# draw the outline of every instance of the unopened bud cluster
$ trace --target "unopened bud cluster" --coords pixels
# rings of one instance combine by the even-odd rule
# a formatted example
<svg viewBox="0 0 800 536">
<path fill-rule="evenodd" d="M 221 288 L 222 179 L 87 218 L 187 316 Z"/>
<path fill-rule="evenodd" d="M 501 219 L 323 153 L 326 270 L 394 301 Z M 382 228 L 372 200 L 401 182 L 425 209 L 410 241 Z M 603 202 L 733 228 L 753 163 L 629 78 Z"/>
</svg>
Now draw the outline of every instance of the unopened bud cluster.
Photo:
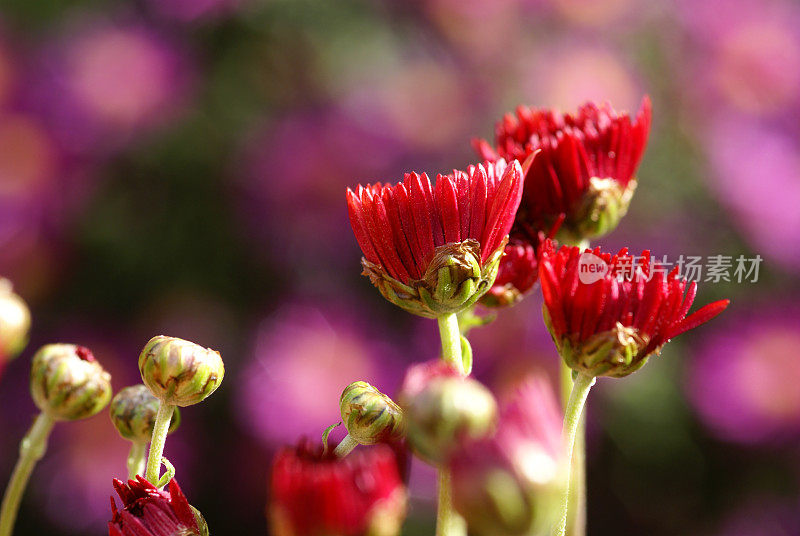
<svg viewBox="0 0 800 536">
<path fill-rule="evenodd" d="M 71 344 L 50 344 L 41 348 L 33 357 L 30 381 L 31 394 L 38 408 L 56 420 L 75 420 L 90 417 L 102 410 L 109 402 L 112 394 L 110 376 L 96 360 L 89 349 Z"/>
<path fill-rule="evenodd" d="M 146 386 L 141 384 L 124 388 L 117 393 L 111 402 L 109 411 L 112 422 L 119 433 L 123 438 L 133 442 L 149 442 L 152 436 L 159 405 L 159 400 L 152 395 Z M 180 425 L 180 410 L 176 407 L 170 422 L 169 432 L 173 431 Z"/>
<path fill-rule="evenodd" d="M 143 382 L 157 399 L 167 404 L 183 407 L 199 403 L 215 391 L 222 381 L 225 372 L 220 353 L 188 341 L 174 337 L 156 336 L 147 343 L 141 352 L 138 363 Z"/>
</svg>

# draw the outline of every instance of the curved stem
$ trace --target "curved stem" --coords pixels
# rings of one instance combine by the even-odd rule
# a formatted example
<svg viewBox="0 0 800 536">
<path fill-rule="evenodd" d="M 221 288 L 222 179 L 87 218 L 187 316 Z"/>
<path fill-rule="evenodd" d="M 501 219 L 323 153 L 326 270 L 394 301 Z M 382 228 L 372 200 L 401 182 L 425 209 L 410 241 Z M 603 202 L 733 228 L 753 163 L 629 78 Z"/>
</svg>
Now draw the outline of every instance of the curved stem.
<svg viewBox="0 0 800 536">
<path fill-rule="evenodd" d="M 574 382 L 565 413 L 563 428 L 564 454 L 564 462 L 566 466 L 564 486 L 561 503 L 561 512 L 559 524 L 554 532 L 555 536 L 565 536 L 569 510 L 570 488 L 572 459 L 576 435 L 581 419 L 583 409 L 590 390 L 596 379 L 580 372 Z"/>
<path fill-rule="evenodd" d="M 461 338 L 457 314 L 454 313 L 438 317 L 438 323 L 442 344 L 442 359 L 453 367 L 457 371 L 464 376 L 465 374 L 462 355 Z"/>
<path fill-rule="evenodd" d="M 131 446 L 127 460 L 128 478 L 133 480 L 138 475 L 144 476 L 146 464 L 146 442 L 134 441 Z"/>
<path fill-rule="evenodd" d="M 47 448 L 47 440 L 55 422 L 51 417 L 43 412 L 38 415 L 25 437 L 21 441 L 19 458 L 13 472 L 4 496 L 0 510 L 0 536 L 10 536 L 14 526 L 20 503 L 31 474 L 38 460 L 42 458 Z"/>
<path fill-rule="evenodd" d="M 146 479 L 151 483 L 155 485 L 159 481 L 161 462 L 172 416 L 175 407 L 160 401 L 152 436 L 146 467 Z"/>
<path fill-rule="evenodd" d="M 348 434 L 342 440 L 337 446 L 334 450 L 334 455 L 341 458 L 347 456 L 359 443 Z"/>
<path fill-rule="evenodd" d="M 452 501 L 452 484 L 451 475 L 448 469 L 444 468 L 440 468 L 438 474 L 438 506 L 436 530 L 436 536 L 466 536 L 467 532 L 467 528 L 465 522 L 454 509 Z"/>
</svg>

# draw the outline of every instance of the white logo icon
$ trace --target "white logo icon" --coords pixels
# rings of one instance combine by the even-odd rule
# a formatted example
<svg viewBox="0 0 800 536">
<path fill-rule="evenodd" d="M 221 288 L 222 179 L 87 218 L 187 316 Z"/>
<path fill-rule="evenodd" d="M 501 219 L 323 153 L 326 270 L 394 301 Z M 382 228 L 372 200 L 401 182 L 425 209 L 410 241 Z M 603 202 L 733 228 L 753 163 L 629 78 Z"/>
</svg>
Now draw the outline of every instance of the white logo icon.
<svg viewBox="0 0 800 536">
<path fill-rule="evenodd" d="M 609 270 L 608 264 L 601 258 L 589 252 L 584 252 L 579 258 L 578 269 L 580 282 L 587 285 L 603 279 Z"/>
</svg>

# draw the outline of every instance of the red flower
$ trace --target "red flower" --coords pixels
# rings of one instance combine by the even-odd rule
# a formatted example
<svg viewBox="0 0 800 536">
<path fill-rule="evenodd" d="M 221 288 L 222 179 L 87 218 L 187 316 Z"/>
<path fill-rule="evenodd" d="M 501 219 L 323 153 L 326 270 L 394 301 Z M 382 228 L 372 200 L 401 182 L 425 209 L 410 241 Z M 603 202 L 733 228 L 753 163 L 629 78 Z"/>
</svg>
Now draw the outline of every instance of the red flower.
<svg viewBox="0 0 800 536">
<path fill-rule="evenodd" d="M 359 449 L 341 459 L 332 454 L 332 448 L 326 453 L 306 440 L 297 447 L 286 447 L 277 454 L 273 463 L 270 487 L 271 491 L 269 513 L 273 533 L 277 536 L 356 536 L 376 534 L 389 536 L 398 533 L 406 512 L 406 493 L 400 474 L 397 457 L 390 446 L 381 444 Z"/>
<path fill-rule="evenodd" d="M 522 195 L 522 170 L 518 162 L 507 165 L 505 161 L 499 160 L 492 164 L 470 166 L 466 172 L 456 170 L 450 175 L 438 175 L 433 188 L 427 174 L 406 173 L 404 181 L 393 186 L 378 183 L 346 191 L 352 229 L 364 254 L 364 272 L 390 301 L 416 314 L 431 317 L 458 311 L 475 302 L 489 287 L 496 273 L 497 263 L 510 230 Z"/>
<path fill-rule="evenodd" d="M 558 113 L 551 110 L 519 107 L 514 115 L 508 114 L 496 125 L 496 144 L 494 148 L 485 140 L 475 140 L 473 144 L 481 157 L 488 160 L 502 158 L 523 161 L 536 150 L 542 151 L 525 171 L 524 195 L 518 221 L 528 223 L 541 230 L 548 229 L 561 213 L 567 217 L 561 234 L 570 233 L 569 238 L 575 240 L 603 235 L 613 229 L 625 212 L 636 185 L 634 175 L 646 146 L 651 122 L 651 102 L 646 96 L 636 117 L 618 113 L 607 104 L 601 106 L 591 103 L 584 104 L 575 115 Z"/>
<path fill-rule="evenodd" d="M 204 521 L 198 521 L 192 508 L 175 480 L 171 480 L 166 491 L 160 490 L 139 475 L 135 480 L 129 480 L 126 484 L 114 478 L 113 485 L 123 504 L 123 510 L 118 510 L 113 496 L 111 500 L 113 518 L 109 523 L 109 536 L 199 536 L 209 534 Z"/>
<path fill-rule="evenodd" d="M 542 231 L 535 231 L 518 226 L 513 231 L 500 262 L 498 273 L 494 283 L 490 289 L 481 299 L 481 303 L 488 307 L 501 307 L 513 305 L 522 299 L 534 286 L 538 280 L 538 258 L 539 252 L 545 240 L 554 236 L 563 222 L 563 218 L 559 218 L 547 234 Z"/>
<path fill-rule="evenodd" d="M 557 251 L 549 240 L 543 249 L 540 261 L 540 279 L 544 299 L 545 319 L 562 356 L 573 369 L 595 376 L 604 375 L 619 377 L 630 374 L 642 366 L 651 354 L 660 352 L 661 347 L 672 338 L 706 322 L 720 313 L 728 306 L 730 300 L 721 300 L 707 305 L 687 316 L 696 295 L 697 285 L 679 276 L 677 267 L 668 273 L 661 266 L 650 264 L 650 251 L 644 251 L 640 257 L 630 256 L 626 248 L 613 256 L 596 249 L 583 252 L 577 247 L 561 247 Z"/>
<path fill-rule="evenodd" d="M 538 267 L 536 246 L 522 239 L 512 237 L 504 250 L 504 254 L 499 265 L 498 274 L 492 287 L 481 299 L 481 303 L 491 307 L 512 305 L 521 299 L 534 285 L 538 278 Z"/>
</svg>

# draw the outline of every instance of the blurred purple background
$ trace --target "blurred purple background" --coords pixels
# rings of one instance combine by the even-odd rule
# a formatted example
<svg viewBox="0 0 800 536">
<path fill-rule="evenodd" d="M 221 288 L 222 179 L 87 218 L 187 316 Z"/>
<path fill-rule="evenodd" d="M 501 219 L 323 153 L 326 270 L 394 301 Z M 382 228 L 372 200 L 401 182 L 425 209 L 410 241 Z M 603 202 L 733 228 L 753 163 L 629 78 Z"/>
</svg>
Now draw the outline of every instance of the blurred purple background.
<svg viewBox="0 0 800 536">
<path fill-rule="evenodd" d="M 434 325 L 391 307 L 360 275 L 359 252 L 347 220 L 343 190 L 362 181 L 398 181 L 406 170 L 442 172 L 474 162 L 469 138 L 491 136 L 494 122 L 520 103 L 570 110 L 589 98 L 633 110 L 645 92 L 653 98 L 654 127 L 629 215 L 601 245 L 653 250 L 654 255 L 762 255 L 758 282 L 702 283 L 699 303 L 730 296 L 733 305 L 723 317 L 673 343 L 640 373 L 625 381 L 603 380 L 589 408 L 589 534 L 796 536 L 800 533 L 800 280 L 800 4 L 787 0 L 340 0 L 174 0 L 42 2 L 6 0 L 0 8 L 0 272 L 31 305 L 34 321 L 31 345 L 0 376 L 0 486 L 8 480 L 19 442 L 35 411 L 26 390 L 29 358 L 40 343 L 59 341 L 87 344 L 112 373 L 115 390 L 137 381 L 136 357 L 148 337 L 163 332 L 221 350 L 228 371 L 219 393 L 183 413 L 183 424 L 166 445 L 184 489 L 217 534 L 265 534 L 266 475 L 274 449 L 303 435 L 316 437 L 338 418 L 338 394 L 348 382 L 364 379 L 393 394 L 408 363 L 432 359 L 439 349 Z M 16 534 L 104 534 L 111 478 L 124 473 L 126 448 L 103 413 L 89 421 L 57 426 L 48 455 L 35 472 Z M 472 334 L 477 375 L 498 392 L 507 392 L 531 371 L 555 374 L 556 360 L 536 294 Z M 412 472 L 412 510 L 405 534 L 431 534 L 432 474 L 417 463 Z"/>
</svg>

